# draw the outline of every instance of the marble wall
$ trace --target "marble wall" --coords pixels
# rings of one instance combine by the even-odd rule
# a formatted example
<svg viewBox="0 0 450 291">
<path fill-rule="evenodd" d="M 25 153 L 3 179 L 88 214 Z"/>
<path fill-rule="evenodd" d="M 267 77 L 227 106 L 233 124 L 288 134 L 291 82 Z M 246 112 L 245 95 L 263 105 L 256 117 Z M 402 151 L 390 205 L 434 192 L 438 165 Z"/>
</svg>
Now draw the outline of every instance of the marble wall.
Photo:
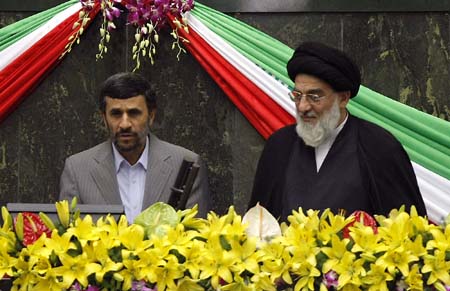
<svg viewBox="0 0 450 291">
<path fill-rule="evenodd" d="M 131 50 L 134 35 L 133 28 L 123 26 L 113 33 L 108 52 L 102 60 L 96 61 L 95 56 L 99 38 L 98 30 L 100 23 L 98 18 L 88 30 L 80 43 L 47 77 L 25 101 L 5 120 L 0 124 L 0 205 L 9 202 L 34 202 L 51 203 L 57 200 L 59 178 L 66 157 L 95 145 L 105 139 L 106 133 L 97 110 L 96 98 L 98 85 L 111 74 L 132 69 Z M 364 85 L 385 95 L 443 119 L 450 120 L 449 74 L 450 68 L 450 15 L 445 12 L 419 13 L 233 13 L 234 17 L 263 31 L 294 48 L 300 41 L 309 40 L 322 41 L 345 50 L 361 65 Z M 145 62 L 139 72 L 149 78 L 155 86 L 158 98 L 158 114 L 152 129 L 160 138 L 191 149 L 200 154 L 207 163 L 215 211 L 222 214 L 233 204 L 240 213 L 245 212 L 259 155 L 264 145 L 264 140 L 253 128 L 191 55 L 185 54 L 177 61 L 175 52 L 171 50 L 171 37 L 167 34 L 162 34 L 155 65 Z M 26 17 L 26 13 L 0 12 L 0 27 Z"/>
</svg>

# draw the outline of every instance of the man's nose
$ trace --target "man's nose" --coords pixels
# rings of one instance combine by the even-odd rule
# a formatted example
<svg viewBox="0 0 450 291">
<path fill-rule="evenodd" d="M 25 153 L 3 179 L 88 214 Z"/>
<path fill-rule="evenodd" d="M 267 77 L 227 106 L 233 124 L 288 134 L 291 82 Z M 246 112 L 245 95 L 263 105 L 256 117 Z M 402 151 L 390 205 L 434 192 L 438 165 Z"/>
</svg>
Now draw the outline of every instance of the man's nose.
<svg viewBox="0 0 450 291">
<path fill-rule="evenodd" d="M 311 105 L 307 98 L 303 96 L 300 100 L 301 101 L 296 102 L 296 106 L 298 111 L 301 112 L 306 112 L 310 110 L 311 110 Z"/>
<path fill-rule="evenodd" d="M 127 114 L 123 114 L 120 120 L 119 127 L 122 129 L 127 129 L 127 128 L 131 127 L 131 123 L 129 118 Z"/>
</svg>

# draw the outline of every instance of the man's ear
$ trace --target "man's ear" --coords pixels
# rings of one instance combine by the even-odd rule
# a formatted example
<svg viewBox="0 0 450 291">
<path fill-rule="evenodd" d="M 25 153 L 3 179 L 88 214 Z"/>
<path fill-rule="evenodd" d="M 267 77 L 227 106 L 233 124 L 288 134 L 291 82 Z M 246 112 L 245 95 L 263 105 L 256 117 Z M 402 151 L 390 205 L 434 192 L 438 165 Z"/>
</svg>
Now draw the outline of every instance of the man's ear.
<svg viewBox="0 0 450 291">
<path fill-rule="evenodd" d="M 156 115 L 156 109 L 152 109 L 149 113 L 149 126 L 152 126 L 153 123 Z"/>
<path fill-rule="evenodd" d="M 102 111 L 99 112 L 99 113 L 101 116 L 105 127 L 108 128 L 108 126 L 106 118 L 106 113 Z"/>
<path fill-rule="evenodd" d="M 338 92 L 340 100 L 339 105 L 340 108 L 345 108 L 348 103 L 350 99 L 351 93 L 350 91 L 348 91 Z"/>
</svg>

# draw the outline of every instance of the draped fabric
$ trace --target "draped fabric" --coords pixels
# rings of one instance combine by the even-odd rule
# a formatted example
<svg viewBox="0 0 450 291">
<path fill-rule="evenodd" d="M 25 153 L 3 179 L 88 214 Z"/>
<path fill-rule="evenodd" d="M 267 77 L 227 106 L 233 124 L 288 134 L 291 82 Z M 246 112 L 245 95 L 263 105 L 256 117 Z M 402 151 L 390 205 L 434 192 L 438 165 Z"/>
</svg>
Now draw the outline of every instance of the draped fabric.
<svg viewBox="0 0 450 291">
<path fill-rule="evenodd" d="M 277 129 L 294 121 L 295 109 L 287 94 L 293 85 L 286 72 L 286 64 L 293 53 L 292 49 L 275 39 L 240 21 L 201 4 L 197 2 L 195 8 L 188 14 L 190 33 L 178 32 L 190 42 L 185 44 L 189 51 L 261 135 L 266 138 Z M 352 114 L 380 125 L 395 135 L 405 148 L 411 158 L 426 205 L 431 220 L 438 222 L 450 212 L 450 123 L 405 105 L 362 86 L 357 96 L 350 101 L 348 108 Z M 78 12 L 81 7 L 77 0 L 72 0 L 55 7 L 0 29 L 0 121 L 4 120 L 57 64 L 73 32 L 72 25 L 78 18 Z"/>
<path fill-rule="evenodd" d="M 0 30 L 0 122 L 17 107 L 20 102 L 32 91 L 58 63 L 63 52 L 69 42 L 69 38 L 75 31 L 73 28 L 74 23 L 78 20 L 78 15 L 81 5 L 76 0 L 72 0 L 47 11 L 42 12 L 25 19 L 17 22 Z M 92 12 L 95 15 L 98 9 Z"/>
</svg>

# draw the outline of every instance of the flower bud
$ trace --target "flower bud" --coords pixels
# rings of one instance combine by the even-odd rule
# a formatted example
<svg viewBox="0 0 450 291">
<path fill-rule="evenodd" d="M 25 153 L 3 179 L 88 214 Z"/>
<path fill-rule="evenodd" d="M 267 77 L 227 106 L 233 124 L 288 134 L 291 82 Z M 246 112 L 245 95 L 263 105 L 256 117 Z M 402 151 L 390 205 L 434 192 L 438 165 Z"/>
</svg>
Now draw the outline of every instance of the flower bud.
<svg viewBox="0 0 450 291">
<path fill-rule="evenodd" d="M 159 35 L 157 34 L 155 34 L 154 37 L 155 42 L 158 43 L 159 39 Z"/>
<path fill-rule="evenodd" d="M 22 213 L 19 213 L 16 218 L 15 225 L 15 232 L 17 236 L 20 241 L 23 241 L 24 232 L 23 231 L 23 217 Z"/>
<path fill-rule="evenodd" d="M 55 229 L 55 226 L 53 222 L 49 217 L 49 216 L 42 212 L 39 212 L 39 216 L 45 225 L 45 226 L 51 230 Z"/>
<path fill-rule="evenodd" d="M 90 19 L 89 17 L 84 17 L 86 18 L 83 18 L 82 22 L 82 26 L 84 27 Z"/>
<path fill-rule="evenodd" d="M 4 226 L 6 226 L 6 228 L 10 228 L 12 225 L 12 218 L 8 210 L 5 206 L 2 206 L 1 210 L 2 214 L 2 218 L 4 223 Z"/>
<path fill-rule="evenodd" d="M 61 224 L 65 227 L 68 227 L 70 222 L 70 216 L 69 205 L 67 200 L 62 200 L 64 201 L 56 202 L 55 204 L 57 212 L 57 214 Z"/>
<path fill-rule="evenodd" d="M 152 24 L 151 23 L 147 23 L 148 31 L 148 33 L 151 33 L 152 32 L 154 28 Z"/>
<path fill-rule="evenodd" d="M 136 32 L 135 37 L 136 42 L 139 42 L 141 38 L 141 36 L 138 32 L 137 34 Z"/>
<path fill-rule="evenodd" d="M 105 29 L 101 28 L 100 29 L 100 33 L 101 37 L 104 37 L 105 35 Z"/>
<path fill-rule="evenodd" d="M 124 277 L 120 274 L 118 272 L 114 272 L 113 275 L 114 279 L 120 282 L 122 282 L 124 279 Z"/>
<path fill-rule="evenodd" d="M 110 31 L 116 29 L 116 27 L 114 23 L 115 22 L 109 21 L 107 27 L 108 31 Z"/>
<path fill-rule="evenodd" d="M 178 19 L 174 19 L 173 22 L 176 26 L 177 28 L 181 28 L 181 24 Z"/>
</svg>

